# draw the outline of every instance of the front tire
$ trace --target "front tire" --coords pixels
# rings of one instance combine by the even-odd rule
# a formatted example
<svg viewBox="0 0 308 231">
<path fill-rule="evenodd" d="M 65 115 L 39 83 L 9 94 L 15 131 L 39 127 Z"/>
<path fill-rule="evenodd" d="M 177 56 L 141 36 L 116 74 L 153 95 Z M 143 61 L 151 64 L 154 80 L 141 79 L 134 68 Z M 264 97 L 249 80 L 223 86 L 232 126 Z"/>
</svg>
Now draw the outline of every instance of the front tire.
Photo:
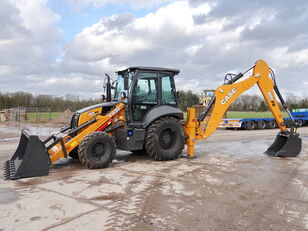
<svg viewBox="0 0 308 231">
<path fill-rule="evenodd" d="M 111 163 L 114 158 L 116 151 L 116 145 L 113 138 L 109 135 L 105 133 L 101 132 L 93 132 L 84 137 L 80 144 L 79 143 L 78 152 L 79 158 L 81 162 L 91 169 L 105 168 Z"/>
<path fill-rule="evenodd" d="M 167 160 L 171 160 L 177 158 L 181 154 L 184 147 L 184 135 L 182 131 L 181 126 L 176 118 L 172 117 L 164 117 L 157 120 L 150 125 L 147 130 L 146 134 L 145 145 L 145 149 L 148 155 L 155 160 L 162 161 Z"/>
</svg>

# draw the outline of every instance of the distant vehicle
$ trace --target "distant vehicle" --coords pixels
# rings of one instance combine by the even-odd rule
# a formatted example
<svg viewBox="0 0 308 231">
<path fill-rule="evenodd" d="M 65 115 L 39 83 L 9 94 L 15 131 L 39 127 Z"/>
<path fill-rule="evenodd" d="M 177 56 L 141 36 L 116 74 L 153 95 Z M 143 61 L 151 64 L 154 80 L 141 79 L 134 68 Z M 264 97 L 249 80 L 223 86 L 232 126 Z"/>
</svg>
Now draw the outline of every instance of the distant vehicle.
<svg viewBox="0 0 308 231">
<path fill-rule="evenodd" d="M 205 89 L 201 94 L 200 98 L 200 102 L 203 106 L 207 107 L 210 101 L 215 94 L 215 90 L 213 89 Z"/>
<path fill-rule="evenodd" d="M 274 118 L 238 118 L 234 119 L 222 119 L 218 127 L 221 128 L 239 128 L 248 130 L 261 129 L 272 128 L 276 128 L 278 127 L 276 122 Z M 301 109 L 293 109 L 291 113 L 293 117 L 297 123 L 299 127 L 308 125 L 308 108 L 305 108 Z M 284 118 L 285 121 L 289 121 L 289 118 Z"/>
</svg>

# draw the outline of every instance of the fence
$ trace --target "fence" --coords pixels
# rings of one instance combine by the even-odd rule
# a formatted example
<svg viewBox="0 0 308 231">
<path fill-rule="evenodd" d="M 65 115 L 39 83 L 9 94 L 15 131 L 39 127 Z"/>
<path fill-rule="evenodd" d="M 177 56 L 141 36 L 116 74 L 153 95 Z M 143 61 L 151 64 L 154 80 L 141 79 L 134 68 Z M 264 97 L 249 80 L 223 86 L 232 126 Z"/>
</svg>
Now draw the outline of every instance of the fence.
<svg viewBox="0 0 308 231">
<path fill-rule="evenodd" d="M 30 122 L 48 122 L 58 117 L 60 113 L 52 111 L 50 108 L 31 108 L 18 107 L 14 108 L 6 109 L 2 111 L 0 111 L 0 120 L 3 121 L 14 121 L 21 122 L 25 121 Z"/>
</svg>

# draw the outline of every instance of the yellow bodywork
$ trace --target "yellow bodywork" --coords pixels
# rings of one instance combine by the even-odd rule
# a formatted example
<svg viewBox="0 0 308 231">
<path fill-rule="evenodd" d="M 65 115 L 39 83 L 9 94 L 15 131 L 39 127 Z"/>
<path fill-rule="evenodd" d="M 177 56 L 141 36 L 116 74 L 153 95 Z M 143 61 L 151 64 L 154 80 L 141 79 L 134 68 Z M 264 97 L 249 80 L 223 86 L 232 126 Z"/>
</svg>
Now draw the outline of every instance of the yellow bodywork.
<svg viewBox="0 0 308 231">
<path fill-rule="evenodd" d="M 106 123 L 111 124 L 118 121 L 123 121 L 125 125 L 125 107 L 124 103 L 118 103 L 109 113 L 105 115 L 100 115 L 102 108 L 97 108 L 86 112 L 80 115 L 79 123 L 78 126 L 82 125 L 82 124 L 92 120 L 93 119 L 96 121 L 80 130 L 76 136 L 72 137 L 68 135 L 64 135 L 62 138 L 64 142 L 64 146 L 67 154 L 69 154 L 74 148 L 78 146 L 84 137 L 89 134 L 98 130 L 102 126 Z M 61 158 L 66 158 L 62 147 L 61 142 L 60 142 L 47 151 L 50 156 L 50 162 L 54 162 Z"/>
<path fill-rule="evenodd" d="M 246 79 L 240 82 L 218 87 L 215 91 L 216 100 L 210 116 L 205 120 L 198 122 L 195 115 L 195 108 L 189 108 L 187 112 L 187 121 L 184 127 L 186 137 L 187 151 L 190 157 L 194 157 L 194 147 L 197 140 L 207 139 L 217 128 L 223 116 L 228 108 L 234 100 L 244 92 L 256 84 L 257 84 L 261 92 L 274 116 L 281 131 L 284 132 L 286 127 L 283 123 L 283 119 L 274 91 L 274 80 L 269 77 L 270 70 L 266 62 L 262 60 L 258 60 L 255 64 L 252 75 Z M 115 108 L 105 115 L 101 115 L 102 109 L 100 108 L 95 108 L 80 115 L 78 126 L 79 126 L 93 119 L 97 120 L 79 131 L 77 135 L 73 137 L 67 135 L 63 137 L 64 145 L 64 149 L 60 142 L 48 150 L 51 162 L 55 162 L 60 158 L 64 158 L 65 154 L 63 150 L 68 154 L 76 147 L 80 144 L 81 140 L 88 134 L 97 131 L 104 123 L 112 124 L 119 119 L 125 123 L 125 107 L 124 103 L 118 103 Z"/>
<path fill-rule="evenodd" d="M 199 122 L 195 119 L 195 108 L 189 108 L 187 112 L 187 121 L 185 125 L 186 140 L 187 146 L 187 151 L 189 156 L 192 157 L 194 156 L 194 146 L 197 140 L 207 139 L 217 128 L 223 116 L 228 108 L 234 100 L 244 92 L 249 89 L 256 84 L 257 84 L 271 111 L 281 131 L 283 132 L 286 130 L 286 126 L 283 123 L 283 117 L 280 110 L 274 91 L 274 80 L 269 76 L 270 70 L 266 62 L 262 60 L 258 60 L 255 64 L 252 75 L 246 79 L 240 82 L 227 85 L 223 85 L 217 88 L 215 91 L 216 100 L 211 114 L 208 120 L 206 120 Z"/>
</svg>

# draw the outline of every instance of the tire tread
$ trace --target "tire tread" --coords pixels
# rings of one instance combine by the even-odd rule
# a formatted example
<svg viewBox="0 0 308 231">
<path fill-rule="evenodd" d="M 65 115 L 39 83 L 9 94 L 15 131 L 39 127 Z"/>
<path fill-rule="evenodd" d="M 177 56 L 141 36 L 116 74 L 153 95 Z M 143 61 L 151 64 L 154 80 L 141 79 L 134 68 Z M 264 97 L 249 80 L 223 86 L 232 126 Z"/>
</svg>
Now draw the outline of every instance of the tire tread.
<svg viewBox="0 0 308 231">
<path fill-rule="evenodd" d="M 155 135 L 159 126 L 162 126 L 162 124 L 171 123 L 177 123 L 178 126 L 182 126 L 178 123 L 180 122 L 175 118 L 171 116 L 166 116 L 155 121 L 149 126 L 146 133 L 145 144 L 145 149 L 148 155 L 148 156 L 157 161 L 162 161 L 176 159 L 181 153 L 184 147 L 184 142 L 182 142 L 181 147 L 178 148 L 177 152 L 173 157 L 169 157 L 163 156 L 159 153 L 157 147 L 155 147 Z M 180 127 L 178 128 L 181 129 Z"/>
<path fill-rule="evenodd" d="M 116 149 L 116 145 L 112 137 L 106 133 L 96 131 L 98 132 L 94 132 L 90 133 L 84 137 L 84 138 L 80 143 L 78 149 L 78 155 L 81 162 L 83 164 L 88 168 L 91 169 L 95 169 L 104 168 L 108 166 L 112 161 L 115 155 Z M 93 163 L 89 158 L 86 158 L 86 146 L 90 140 L 97 136 L 103 136 L 107 138 L 112 140 L 112 146 L 113 152 L 110 158 L 102 165 L 98 165 L 97 163 Z"/>
</svg>

